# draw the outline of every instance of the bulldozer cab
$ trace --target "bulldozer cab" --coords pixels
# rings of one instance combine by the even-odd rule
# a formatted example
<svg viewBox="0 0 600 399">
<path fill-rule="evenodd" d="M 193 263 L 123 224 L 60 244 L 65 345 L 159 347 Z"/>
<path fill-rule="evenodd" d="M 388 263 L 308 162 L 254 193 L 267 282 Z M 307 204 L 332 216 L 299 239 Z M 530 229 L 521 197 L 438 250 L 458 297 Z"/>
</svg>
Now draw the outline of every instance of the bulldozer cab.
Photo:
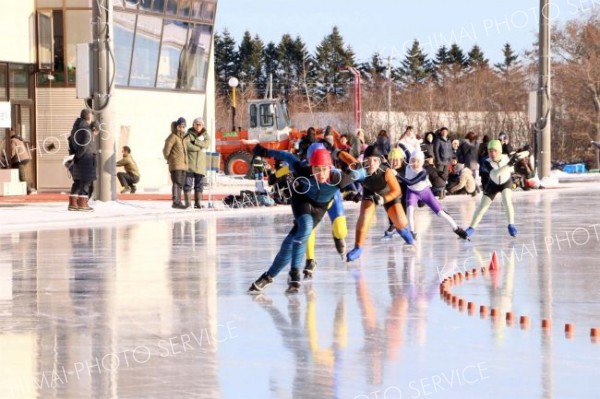
<svg viewBox="0 0 600 399">
<path fill-rule="evenodd" d="M 283 141 L 288 139 L 291 129 L 291 125 L 287 109 L 284 103 L 279 99 L 264 99 L 260 100 L 250 100 L 248 109 L 249 117 L 248 139 L 253 140 L 257 140 L 261 142 L 268 142 Z"/>
</svg>

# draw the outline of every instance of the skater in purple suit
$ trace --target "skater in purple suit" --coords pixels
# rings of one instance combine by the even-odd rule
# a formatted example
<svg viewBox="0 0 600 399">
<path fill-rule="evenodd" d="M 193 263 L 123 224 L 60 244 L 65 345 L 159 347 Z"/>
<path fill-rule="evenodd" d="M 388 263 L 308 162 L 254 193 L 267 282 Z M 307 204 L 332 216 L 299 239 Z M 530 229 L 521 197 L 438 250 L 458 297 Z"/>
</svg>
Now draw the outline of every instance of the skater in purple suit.
<svg viewBox="0 0 600 399">
<path fill-rule="evenodd" d="M 423 167 L 424 161 L 424 152 L 417 150 L 411 153 L 409 164 L 406 170 L 405 177 L 399 176 L 400 180 L 408 185 L 407 196 L 407 214 L 410 228 L 416 238 L 415 230 L 414 211 L 419 200 L 426 204 L 435 214 L 443 218 L 452 228 L 453 232 L 463 239 L 468 239 L 464 230 L 458 226 L 454 220 L 448 213 L 444 211 L 440 203 L 436 198 L 431 190 L 431 184 L 427 176 L 427 173 Z"/>
</svg>

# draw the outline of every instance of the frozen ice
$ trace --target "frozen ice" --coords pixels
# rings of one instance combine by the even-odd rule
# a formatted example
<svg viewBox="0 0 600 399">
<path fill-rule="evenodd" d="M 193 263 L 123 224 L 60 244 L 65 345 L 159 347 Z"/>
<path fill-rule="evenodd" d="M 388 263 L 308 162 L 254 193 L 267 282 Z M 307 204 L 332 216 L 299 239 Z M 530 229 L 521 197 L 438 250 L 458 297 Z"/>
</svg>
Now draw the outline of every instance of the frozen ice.
<svg viewBox="0 0 600 399">
<path fill-rule="evenodd" d="M 591 328 L 600 327 L 600 219 L 598 184 L 514 193 L 517 238 L 510 237 L 499 196 L 469 242 L 458 239 L 445 222 L 423 207 L 416 212 L 418 238 L 414 250 L 406 249 L 400 237 L 381 241 L 388 220 L 380 207 L 359 261 L 345 264 L 336 253 L 327 218 L 318 226 L 316 252 L 318 264 L 311 282 L 304 281 L 299 295 L 286 295 L 287 268 L 258 296 L 247 295 L 248 285 L 269 267 L 293 220 L 288 208 L 172 212 L 166 205 L 100 204 L 96 216 L 65 211 L 65 204 L 13 209 L 24 220 L 38 218 L 38 228 L 24 228 L 14 219 L 0 229 L 0 398 L 427 398 L 600 398 L 600 343 L 590 339 Z M 494 250 L 501 264 L 498 272 L 481 274 L 450 287 L 453 295 L 476 304 L 475 313 L 446 303 L 440 295 L 440 281 L 456 273 L 489 265 Z M 447 197 L 441 204 L 465 229 L 480 197 Z M 352 248 L 358 206 L 346 202 L 349 229 L 348 248 Z M 497 319 L 480 316 L 480 304 L 499 311 Z M 529 316 L 530 324 L 523 329 L 518 321 L 521 315 Z M 542 330 L 541 319 L 552 319 L 552 329 Z M 572 336 L 563 333 L 566 322 L 575 326 Z M 512 326 L 504 318 L 509 310 L 515 315 Z M 103 211 L 113 217 L 101 219 Z"/>
</svg>

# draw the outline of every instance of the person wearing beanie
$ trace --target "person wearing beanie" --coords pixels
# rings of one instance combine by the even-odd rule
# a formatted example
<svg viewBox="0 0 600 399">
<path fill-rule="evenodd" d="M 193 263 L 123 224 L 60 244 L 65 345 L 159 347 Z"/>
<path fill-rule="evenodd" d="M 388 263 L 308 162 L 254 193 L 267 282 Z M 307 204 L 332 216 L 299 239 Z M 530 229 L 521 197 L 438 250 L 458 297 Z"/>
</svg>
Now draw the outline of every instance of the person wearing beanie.
<svg viewBox="0 0 600 399">
<path fill-rule="evenodd" d="M 414 239 L 408 227 L 408 222 L 401 204 L 401 190 L 393 170 L 382 163 L 383 154 L 377 145 L 369 145 L 364 152 L 364 166 L 356 169 L 358 180 L 364 185 L 359 217 L 356 225 L 355 246 L 347 255 L 347 261 L 350 262 L 359 259 L 362 253 L 365 240 L 378 204 L 382 202 L 388 216 L 399 234 L 407 244 L 414 245 Z M 347 153 L 340 153 L 341 160 L 348 165 L 361 165 L 356 159 Z"/>
<path fill-rule="evenodd" d="M 355 173 L 350 170 L 344 173 L 334 168 L 331 154 L 326 149 L 318 148 L 312 151 L 307 164 L 294 155 L 286 151 L 270 150 L 258 144 L 253 149 L 253 155 L 264 158 L 271 157 L 287 163 L 290 169 L 296 176 L 292 190 L 291 205 L 294 218 L 294 225 L 282 243 L 278 252 L 270 268 L 251 284 L 248 293 L 255 294 L 261 292 L 287 265 L 291 263 L 286 293 L 293 294 L 299 291 L 301 284 L 301 268 L 306 250 L 307 241 L 312 231 L 320 222 L 337 192 L 342 188 L 352 183 L 355 178 Z"/>
<path fill-rule="evenodd" d="M 405 214 L 407 209 L 406 200 L 407 186 L 399 180 L 398 176 L 404 176 L 406 169 L 405 152 L 399 147 L 395 147 L 390 150 L 387 158 L 389 166 L 399 183 L 401 191 L 401 202 L 402 208 Z M 389 221 L 388 229 L 384 233 L 383 239 L 387 239 L 392 238 L 396 231 L 393 221 L 388 216 L 388 223 Z"/>
<path fill-rule="evenodd" d="M 488 144 L 488 157 L 484 162 L 482 168 L 489 176 L 480 203 L 473 216 L 470 225 L 466 230 L 467 236 L 472 236 L 497 194 L 501 193 L 502 198 L 508 222 L 508 233 L 514 238 L 517 234 L 517 230 L 514 223 L 514 210 L 512 200 L 512 174 L 514 171 L 514 164 L 519 160 L 529 155 L 527 151 L 516 153 L 511 156 L 502 153 L 503 146 L 500 140 L 491 140 Z"/>
<path fill-rule="evenodd" d="M 425 157 L 423 151 L 417 150 L 411 153 L 409 165 L 406 169 L 406 173 L 405 177 L 399 176 L 399 179 L 408 185 L 407 200 L 407 208 L 409 225 L 414 237 L 415 233 L 414 211 L 419 200 L 429 207 L 436 215 L 444 219 L 451 227 L 453 232 L 463 239 L 467 239 L 467 235 L 465 231 L 457 225 L 453 218 L 448 213 L 444 211 L 440 203 L 436 198 L 431 190 L 431 185 L 426 171 L 423 166 Z"/>
</svg>

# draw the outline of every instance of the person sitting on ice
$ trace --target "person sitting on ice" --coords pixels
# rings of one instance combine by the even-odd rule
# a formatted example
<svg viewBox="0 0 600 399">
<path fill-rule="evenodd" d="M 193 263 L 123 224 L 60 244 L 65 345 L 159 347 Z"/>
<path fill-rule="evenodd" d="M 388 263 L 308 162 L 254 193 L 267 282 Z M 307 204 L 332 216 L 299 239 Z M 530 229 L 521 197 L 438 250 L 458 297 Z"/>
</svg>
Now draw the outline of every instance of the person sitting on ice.
<svg viewBox="0 0 600 399">
<path fill-rule="evenodd" d="M 294 225 L 283 241 L 269 269 L 260 276 L 249 288 L 249 293 L 257 293 L 263 290 L 287 265 L 291 263 L 291 268 L 289 274 L 287 293 L 297 293 L 301 285 L 301 274 L 300 270 L 305 254 L 307 241 L 312 231 L 321 220 L 336 193 L 354 180 L 355 173 L 351 171 L 344 173 L 332 168 L 334 162 L 329 152 L 324 149 L 315 149 L 308 160 L 308 165 L 303 164 L 295 155 L 285 151 L 270 150 L 258 144 L 253 149 L 254 156 L 270 157 L 287 162 L 297 177 L 294 182 L 291 200 L 291 205 L 294 218 Z"/>
<path fill-rule="evenodd" d="M 472 236 L 497 194 L 501 193 L 504 206 L 508 222 L 508 232 L 514 238 L 517 234 L 517 229 L 514 223 L 514 210 L 512 200 L 512 190 L 513 182 L 512 175 L 515 163 L 529 155 L 527 151 L 516 153 L 510 156 L 502 153 L 502 143 L 498 140 L 491 140 L 488 144 L 488 153 L 489 157 L 484 161 L 483 168 L 489 175 L 489 179 L 483 193 L 480 203 L 473 216 L 470 225 L 466 230 L 467 236 Z"/>
<path fill-rule="evenodd" d="M 355 246 L 347 255 L 347 262 L 355 261 L 361 256 L 364 243 L 377 205 L 382 202 L 388 216 L 393 223 L 400 236 L 410 245 L 414 244 L 414 239 L 408 227 L 408 222 L 401 204 L 401 190 L 397 179 L 392 169 L 382 164 L 383 155 L 378 147 L 374 145 L 369 145 L 364 152 L 364 167 L 357 169 L 359 180 L 363 185 L 363 194 L 358 221 L 356 225 Z M 345 158 L 340 159 L 350 165 L 359 165 L 358 161 L 348 154 L 344 154 Z"/>
<path fill-rule="evenodd" d="M 463 229 L 458 226 L 454 220 L 448 213 L 444 211 L 440 203 L 435 197 L 431 189 L 431 184 L 428 178 L 426 170 L 423 168 L 424 160 L 424 152 L 417 150 L 411 154 L 409 165 L 406 170 L 406 177 L 399 176 L 400 180 L 406 183 L 408 187 L 407 198 L 407 205 L 409 226 L 414 237 L 415 233 L 414 211 L 419 199 L 432 210 L 437 215 L 443 218 L 451 227 L 454 233 L 461 238 L 466 239 L 467 235 Z"/>
</svg>

